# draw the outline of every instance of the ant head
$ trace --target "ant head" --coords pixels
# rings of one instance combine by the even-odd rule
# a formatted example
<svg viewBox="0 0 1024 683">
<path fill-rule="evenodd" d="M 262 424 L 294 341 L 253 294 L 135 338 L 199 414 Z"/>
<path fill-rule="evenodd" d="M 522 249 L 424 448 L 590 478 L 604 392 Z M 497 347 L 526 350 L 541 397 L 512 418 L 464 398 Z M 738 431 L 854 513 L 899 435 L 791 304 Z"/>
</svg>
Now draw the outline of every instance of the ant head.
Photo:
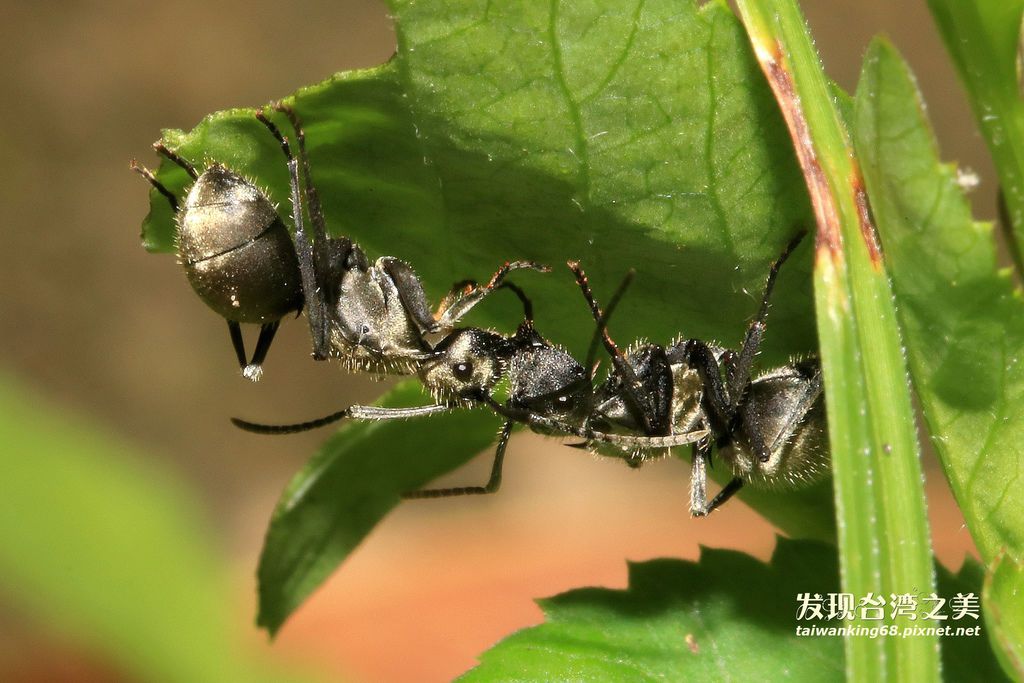
<svg viewBox="0 0 1024 683">
<path fill-rule="evenodd" d="M 587 410 L 592 389 L 589 373 L 565 350 L 546 343 L 537 343 L 541 339 L 535 332 L 529 343 L 518 347 L 511 359 L 509 369 L 509 407 L 551 417 L 564 418 L 575 417 L 577 413 Z"/>
<path fill-rule="evenodd" d="M 419 370 L 420 379 L 432 394 L 441 399 L 449 398 L 470 399 L 488 394 L 502 377 L 511 348 L 508 339 L 492 332 L 475 328 L 463 328 L 454 331 L 437 344 L 431 357 L 422 363 Z"/>
</svg>

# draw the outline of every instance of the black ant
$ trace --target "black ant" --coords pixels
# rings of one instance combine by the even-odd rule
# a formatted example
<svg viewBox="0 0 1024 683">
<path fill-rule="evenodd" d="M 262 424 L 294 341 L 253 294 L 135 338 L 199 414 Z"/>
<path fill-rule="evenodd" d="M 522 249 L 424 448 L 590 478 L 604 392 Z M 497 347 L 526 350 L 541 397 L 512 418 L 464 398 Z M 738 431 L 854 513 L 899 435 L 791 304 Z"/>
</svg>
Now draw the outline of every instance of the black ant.
<svg viewBox="0 0 1024 683">
<path fill-rule="evenodd" d="M 202 299 L 228 322 L 231 339 L 245 377 L 259 380 L 263 362 L 283 316 L 304 309 L 311 328 L 314 359 L 339 358 L 348 369 L 384 373 L 410 373 L 432 350 L 426 336 L 447 331 L 482 299 L 499 287 L 509 272 L 523 267 L 546 272 L 548 268 L 525 260 L 504 264 L 483 287 L 470 279 L 456 284 L 432 314 L 420 279 L 405 261 L 385 256 L 371 263 L 361 248 L 347 237 L 331 238 L 327 233 L 322 207 L 311 176 L 302 125 L 292 107 L 277 103 L 274 108 L 285 115 L 294 129 L 300 158 L 295 159 L 288 141 L 263 111 L 256 114 L 278 142 L 287 160 L 294 227 L 294 243 L 268 195 L 236 172 L 219 163 L 210 164 L 201 174 L 187 161 L 158 142 L 154 147 L 160 155 L 184 169 L 195 182 L 182 203 L 147 169 L 132 161 L 132 168 L 146 178 L 155 189 L 169 201 L 178 223 L 177 250 L 190 282 Z M 260 323 L 260 336 L 253 357 L 247 361 L 239 323 Z M 312 237 L 306 229 L 303 206 L 312 226 Z"/>
</svg>

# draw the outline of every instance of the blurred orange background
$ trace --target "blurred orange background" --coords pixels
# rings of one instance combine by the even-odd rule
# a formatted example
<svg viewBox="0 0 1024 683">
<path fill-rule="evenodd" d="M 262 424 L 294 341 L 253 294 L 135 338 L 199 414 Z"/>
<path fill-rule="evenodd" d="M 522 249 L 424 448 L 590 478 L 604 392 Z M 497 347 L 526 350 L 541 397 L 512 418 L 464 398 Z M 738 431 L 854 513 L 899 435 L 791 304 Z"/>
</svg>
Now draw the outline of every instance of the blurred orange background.
<svg viewBox="0 0 1024 683">
<path fill-rule="evenodd" d="M 407 502 L 391 515 L 290 621 L 273 644 L 254 626 L 256 562 L 269 515 L 283 486 L 325 436 L 321 431 L 280 440 L 255 438 L 230 426 L 228 415 L 311 417 L 378 395 L 381 385 L 310 362 L 308 335 L 301 324 L 283 325 L 264 381 L 255 387 L 239 377 L 222 323 L 194 297 L 173 257 L 147 255 L 138 244 L 139 226 L 147 211 L 148 187 L 127 168 L 131 158 L 155 165 L 150 146 L 162 128 L 190 128 L 212 110 L 260 105 L 340 70 L 376 65 L 392 55 L 395 39 L 383 5 L 367 0 L 299 0 L 287 6 L 254 1 L 142 3 L 114 2 L 7 3 L 3 10 L 1 142 L 7 169 L 1 190 L 6 220 L 0 306 L 5 331 L 0 337 L 1 369 L 36 389 L 61 411 L 86 417 L 127 438 L 198 492 L 203 516 L 231 574 L 230 602 L 240 636 L 273 658 L 331 681 L 446 681 L 475 664 L 475 655 L 512 631 L 542 619 L 532 599 L 584 585 L 624 586 L 626 561 L 665 556 L 697 558 L 700 544 L 736 548 L 766 559 L 774 546 L 774 529 L 738 502 L 702 521 L 689 520 L 686 510 L 688 468 L 679 461 L 657 463 L 636 472 L 529 435 L 513 437 L 500 494 L 478 499 Z M 923 2 L 806 0 L 803 4 L 829 73 L 845 88 L 854 88 L 862 51 L 873 33 L 888 32 L 917 72 L 945 157 L 977 172 L 982 182 L 974 197 L 979 218 L 994 218 L 995 172 Z M 18 586 L 0 586 L 0 681 L 130 681 L 118 666 L 13 607 Z M 929 460 L 927 486 L 936 554 L 954 569 L 973 547 L 938 467 Z M 471 484 L 485 479 L 490 461 L 485 456 L 445 480 Z"/>
</svg>

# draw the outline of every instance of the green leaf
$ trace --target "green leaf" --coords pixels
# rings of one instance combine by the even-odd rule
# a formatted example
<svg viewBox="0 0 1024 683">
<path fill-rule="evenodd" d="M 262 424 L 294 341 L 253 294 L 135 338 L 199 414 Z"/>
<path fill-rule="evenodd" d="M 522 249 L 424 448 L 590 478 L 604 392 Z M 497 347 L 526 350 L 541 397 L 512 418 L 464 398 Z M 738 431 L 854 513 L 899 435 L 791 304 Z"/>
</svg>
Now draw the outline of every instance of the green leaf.
<svg viewBox="0 0 1024 683">
<path fill-rule="evenodd" d="M 1017 361 L 1024 346 L 1024 308 L 1006 272 L 999 272 L 989 224 L 975 223 L 952 166 L 940 164 L 933 135 L 911 75 L 892 47 L 880 42 L 873 47 L 866 75 L 873 98 L 864 98 L 858 111 L 857 144 L 883 231 L 887 256 L 894 265 L 894 284 L 902 304 L 901 315 L 908 338 L 911 367 L 934 442 L 954 492 L 983 557 L 990 562 L 1002 546 L 1019 555 L 1024 551 L 1024 492 L 1016 484 L 1022 464 L 1019 445 L 1024 437 L 1024 414 L 1017 399 L 1024 389 L 1024 370 Z"/>
<path fill-rule="evenodd" d="M 659 560 L 629 565 L 629 587 L 625 591 L 600 588 L 579 589 L 538 602 L 546 615 L 546 623 L 517 632 L 482 655 L 480 665 L 459 679 L 467 683 L 489 681 L 788 680 L 843 681 L 843 654 L 841 638 L 795 637 L 795 626 L 812 623 L 796 621 L 799 593 L 823 594 L 839 591 L 835 547 L 824 543 L 780 540 L 769 565 L 736 551 L 703 548 L 699 562 Z"/>
<path fill-rule="evenodd" d="M 886 265 L 880 253 L 868 201 L 847 130 L 796 1 L 739 0 L 738 4 L 756 54 L 786 117 L 811 195 L 818 222 L 815 285 L 818 324 L 831 443 L 844 591 L 862 596 L 874 591 L 892 594 L 928 592 L 935 585 L 918 447 L 906 367 Z M 846 637 L 847 676 L 852 680 L 937 680 L 940 672 L 936 637 L 902 639 L 889 635 L 875 639 Z M 912 626 L 910 618 L 897 617 L 900 626 Z"/>
<path fill-rule="evenodd" d="M 944 41 L 966 87 L 975 116 L 988 145 L 998 171 L 1011 225 L 1005 226 L 1007 242 L 1019 273 L 1024 275 L 1024 265 L 1020 248 L 1024 235 L 1024 101 L 1022 97 L 1021 47 L 1024 0 L 929 0 L 929 5 Z"/>
<path fill-rule="evenodd" d="M 796 636 L 796 627 L 844 627 L 852 622 L 797 618 L 800 593 L 818 594 L 827 606 L 828 594 L 840 591 L 835 548 L 828 544 L 780 539 L 769 565 L 735 551 L 703 548 L 699 562 L 660 560 L 631 565 L 627 590 L 595 588 L 579 589 L 539 602 L 547 618 L 544 624 L 515 633 L 482 655 L 480 665 L 463 676 L 459 681 L 752 680 L 844 680 L 844 653 L 838 636 Z M 997 681 L 1005 678 L 984 636 L 949 636 L 942 639 L 945 680 L 956 681 Z M 983 569 L 969 557 L 956 575 L 937 565 L 939 596 L 949 599 L 959 593 L 978 595 L 982 588 Z M 978 623 L 966 617 L 943 624 L 972 626 Z M 934 605 L 919 601 L 915 613 L 923 614 Z M 891 626 L 891 620 L 874 621 L 874 626 Z"/>
<path fill-rule="evenodd" d="M 982 633 L 976 636 L 949 635 L 942 638 L 942 654 L 943 676 L 946 681 L 980 681 L 991 682 L 1008 680 L 989 642 L 993 637 L 995 630 L 986 613 L 986 624 L 981 629 Z M 958 594 L 978 596 L 982 594 L 986 569 L 976 560 L 968 555 L 957 575 L 937 563 L 937 577 L 938 595 L 948 601 L 942 611 L 950 617 L 956 615 L 950 603 Z M 947 619 L 943 624 L 950 625 L 954 628 L 977 626 L 980 622 L 964 615 L 960 620 Z M 988 628 L 988 638 L 984 637 Z"/>
<path fill-rule="evenodd" d="M 562 262 L 581 260 L 600 298 L 607 295 L 631 266 L 639 273 L 610 330 L 624 344 L 640 336 L 663 343 L 681 334 L 739 345 L 771 262 L 797 230 L 808 225 L 808 203 L 781 119 L 737 21 L 722 1 L 701 6 L 664 0 L 615 5 L 581 2 L 396 2 L 393 7 L 400 47 L 394 60 L 376 69 L 346 73 L 297 92 L 291 100 L 305 123 L 312 172 L 332 231 L 354 237 L 374 257 L 391 254 L 412 262 L 434 299 L 463 277 L 484 280 L 506 259 L 533 259 L 557 267 L 551 275 L 514 274 L 536 302 L 538 330 L 581 355 L 594 329 L 586 306 Z M 411 485 L 404 444 L 434 443 L 427 434 L 446 434 L 459 419 L 476 434 L 492 436 L 496 418 L 475 414 L 346 431 L 328 443 L 288 489 L 286 506 L 275 517 L 261 564 L 261 622 L 274 630 Z M 189 133 L 166 131 L 165 143 L 192 161 L 219 160 L 257 179 L 283 207 L 288 201 L 286 170 L 278 145 L 247 109 L 212 114 Z M 798 251 L 779 278 L 762 359 L 767 367 L 816 347 L 808 277 L 808 244 Z M 835 535 L 827 481 L 807 491 L 740 493 L 787 533 L 827 539 Z M 152 210 L 143 228 L 146 246 L 158 251 L 173 250 L 173 221 L 166 200 L 152 192 Z M 476 309 L 468 322 L 511 330 L 518 319 L 518 306 L 497 296 Z M 350 462 L 393 469 L 389 483 L 373 497 L 366 478 L 359 503 L 350 500 Z M 462 451 L 417 453 L 415 466 L 434 476 L 458 465 L 485 444 L 470 438 Z M 177 194 L 187 185 L 184 172 L 164 162 L 158 176 Z"/>
<path fill-rule="evenodd" d="M 170 473 L 152 465 L 128 444 L 63 415 L 59 407 L 47 405 L 6 377 L 0 377 L 0 435 L 6 454 L 0 461 L 0 576 L 6 599 L 50 629 L 55 629 L 111 663 L 132 680 L 170 682 L 282 681 L 298 679 L 245 654 L 240 633 L 231 626 L 236 615 L 225 595 L 229 594 L 225 572 L 206 535 L 210 524 L 193 514 L 198 502 Z"/>
<path fill-rule="evenodd" d="M 420 420 L 350 423 L 329 439 L 285 489 L 271 520 L 258 568 L 259 594 L 258 624 L 275 634 L 287 617 L 336 567 L 389 511 L 400 502 L 400 493 L 424 487 L 431 480 L 465 463 L 492 442 L 501 422 L 494 416 L 480 410 L 451 413 Z M 430 401 L 414 382 L 405 382 L 389 394 L 383 405 L 395 406 L 427 405 Z"/>
<path fill-rule="evenodd" d="M 1005 555 L 999 555 L 986 573 L 983 596 L 985 608 L 985 623 L 989 630 L 989 636 L 1005 670 L 1018 681 L 1024 679 L 1024 601 L 1021 597 L 1024 586 L 1024 564 Z"/>
<path fill-rule="evenodd" d="M 345 74 L 295 93 L 294 104 L 305 122 L 313 172 L 332 232 L 353 236 L 372 255 L 398 255 L 414 265 L 435 299 L 457 279 L 486 277 L 505 259 L 536 259 L 556 267 L 550 276 L 517 275 L 538 302 L 538 329 L 580 351 L 592 330 L 584 303 L 562 263 L 571 258 L 581 260 L 599 293 L 607 295 L 632 266 L 639 275 L 611 328 L 625 341 L 642 335 L 665 343 L 678 333 L 739 344 L 771 261 L 800 226 L 808 225 L 808 203 L 778 114 L 737 22 L 722 2 L 701 7 L 667 0 L 631 3 L 616 9 L 589 3 L 435 1 L 393 4 L 399 40 L 399 54 L 384 67 Z M 284 207 L 288 200 L 286 172 L 279 148 L 247 109 L 212 114 L 190 133 L 166 131 L 165 142 L 191 160 L 219 159 L 259 180 Z M 785 272 L 773 311 L 766 352 L 770 364 L 815 347 L 805 251 Z M 152 192 L 153 209 L 144 226 L 144 242 L 153 250 L 172 251 L 174 226 L 166 200 Z M 480 308 L 481 322 L 515 323 L 517 308 L 494 303 Z M 158 176 L 176 193 L 185 186 L 186 174 L 164 162 Z"/>
<path fill-rule="evenodd" d="M 982 557 L 989 563 L 1003 549 L 1018 557 L 1024 549 L 1024 495 L 1018 482 L 1023 462 L 1019 445 L 1024 435 L 1024 413 L 1018 400 L 1024 388 L 1024 373 L 1018 361 L 1024 345 L 1024 308 L 1006 273 L 997 271 L 990 226 L 974 222 L 952 166 L 940 163 L 934 137 L 910 71 L 889 43 L 877 41 L 870 47 L 857 97 L 856 141 L 900 305 L 900 318 L 906 335 L 911 372 L 935 448 Z"/>
</svg>

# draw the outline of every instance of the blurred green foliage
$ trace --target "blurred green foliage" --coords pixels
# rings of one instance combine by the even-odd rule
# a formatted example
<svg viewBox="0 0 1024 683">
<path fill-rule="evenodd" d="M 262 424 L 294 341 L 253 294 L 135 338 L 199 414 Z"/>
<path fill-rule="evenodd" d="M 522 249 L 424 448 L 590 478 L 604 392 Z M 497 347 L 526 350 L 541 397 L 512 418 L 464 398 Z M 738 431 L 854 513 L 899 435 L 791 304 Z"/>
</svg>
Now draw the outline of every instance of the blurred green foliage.
<svg viewBox="0 0 1024 683">
<path fill-rule="evenodd" d="M 300 677 L 248 652 L 243 644 L 239 605 L 232 605 L 224 561 L 200 513 L 197 497 L 151 458 L 144 458 L 134 447 L 38 397 L 14 379 L 0 376 L 0 440 L 5 446 L 0 471 L 0 593 L 40 624 L 85 647 L 134 679 L 162 683 L 298 681 Z"/>
</svg>

